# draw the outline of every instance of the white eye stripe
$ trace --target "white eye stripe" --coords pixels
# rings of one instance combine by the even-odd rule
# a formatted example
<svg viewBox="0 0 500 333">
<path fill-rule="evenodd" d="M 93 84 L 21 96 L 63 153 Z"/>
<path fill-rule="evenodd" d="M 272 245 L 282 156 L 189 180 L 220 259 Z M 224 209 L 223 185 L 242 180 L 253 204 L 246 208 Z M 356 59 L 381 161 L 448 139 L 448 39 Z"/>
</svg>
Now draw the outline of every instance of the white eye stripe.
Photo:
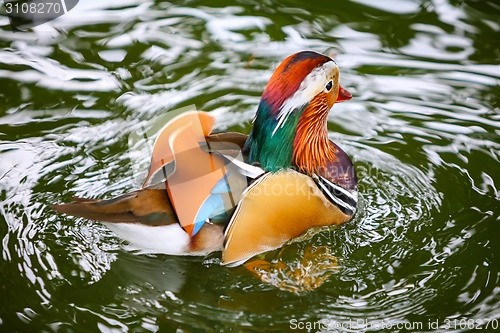
<svg viewBox="0 0 500 333">
<path fill-rule="evenodd" d="M 338 72 L 337 66 L 333 61 L 329 61 L 317 67 L 309 73 L 301 83 L 297 91 L 282 104 L 278 117 L 278 122 L 272 133 L 273 136 L 278 128 L 282 127 L 289 115 L 294 111 L 308 104 L 317 94 L 325 89 L 325 86 L 329 80 L 333 80 Z M 332 86 L 333 88 L 333 81 Z"/>
</svg>

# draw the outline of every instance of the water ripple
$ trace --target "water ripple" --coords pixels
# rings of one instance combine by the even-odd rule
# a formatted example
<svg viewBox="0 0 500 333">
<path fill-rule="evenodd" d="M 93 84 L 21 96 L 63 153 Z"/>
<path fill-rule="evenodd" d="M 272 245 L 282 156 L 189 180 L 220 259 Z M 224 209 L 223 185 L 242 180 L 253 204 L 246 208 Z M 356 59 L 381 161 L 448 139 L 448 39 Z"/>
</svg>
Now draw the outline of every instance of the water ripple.
<svg viewBox="0 0 500 333">
<path fill-rule="evenodd" d="M 82 1 L 66 15 L 25 32 L 10 32 L 8 19 L 0 15 L 0 235 L 1 239 L 0 298 L 10 300 L 0 315 L 2 330 L 77 330 L 83 326 L 102 331 L 238 330 L 290 330 L 290 320 L 347 324 L 353 320 L 386 320 L 409 323 L 453 319 L 500 319 L 500 274 L 498 228 L 500 136 L 499 100 L 500 70 L 498 63 L 498 6 L 490 1 L 464 3 L 436 0 L 422 2 L 406 0 L 375 3 L 362 0 L 346 0 L 333 7 L 316 1 L 298 6 L 292 2 L 280 4 L 240 1 L 224 7 L 210 1 L 176 4 L 159 1 L 129 0 L 125 1 Z M 263 282 L 243 268 L 223 268 L 218 252 L 205 258 L 138 255 L 128 250 L 108 229 L 90 221 L 55 216 L 49 206 L 73 197 L 112 197 L 137 187 L 148 160 L 142 138 L 134 142 L 130 138 L 159 117 L 178 109 L 194 108 L 210 112 L 217 118 L 216 129 L 249 132 L 253 115 L 272 71 L 285 56 L 309 48 L 333 56 L 341 69 L 340 83 L 355 95 L 352 100 L 335 106 L 328 118 L 329 134 L 353 159 L 359 177 L 360 209 L 353 221 L 342 226 L 316 230 L 277 251 L 267 253 L 267 258 L 298 268 L 305 254 L 323 249 L 333 264 L 318 275 L 323 283 L 314 290 L 292 293 Z M 340 331 L 362 331 L 344 326 Z"/>
</svg>

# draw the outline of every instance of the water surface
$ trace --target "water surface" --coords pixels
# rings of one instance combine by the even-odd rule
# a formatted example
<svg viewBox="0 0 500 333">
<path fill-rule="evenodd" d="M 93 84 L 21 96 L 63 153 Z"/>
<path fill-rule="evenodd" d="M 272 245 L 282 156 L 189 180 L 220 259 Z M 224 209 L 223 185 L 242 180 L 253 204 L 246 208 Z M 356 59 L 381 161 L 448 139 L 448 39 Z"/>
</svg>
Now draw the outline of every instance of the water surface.
<svg viewBox="0 0 500 333">
<path fill-rule="evenodd" d="M 337 323 L 340 331 L 355 332 L 368 329 L 367 324 L 383 320 L 411 325 L 422 322 L 423 328 L 393 327 L 390 331 L 466 331 L 475 324 L 490 332 L 500 319 L 500 195 L 499 191 L 500 121 L 500 7 L 494 1 L 396 0 L 375 2 L 363 0 L 321 1 L 186 1 L 182 2 L 83 0 L 69 14 L 25 32 L 11 32 L 7 16 L 0 16 L 0 275 L 0 331 L 92 332 L 97 331 L 281 331 L 293 329 L 295 323 Z M 317 290 L 292 294 L 260 280 L 242 268 L 223 268 L 218 252 L 207 257 L 183 257 L 135 254 L 100 223 L 53 214 L 49 205 L 69 201 L 72 196 L 109 198 L 137 188 L 147 163 L 129 138 L 161 114 L 185 107 L 211 112 L 217 119 L 216 129 L 250 133 L 252 117 L 271 72 L 286 56 L 302 50 L 313 50 L 333 56 L 341 69 L 340 84 L 355 95 L 352 100 L 335 106 L 329 116 L 330 137 L 352 157 L 359 179 L 361 206 L 356 219 L 340 227 L 328 229 L 268 255 L 293 262 L 310 248 L 327 247 L 340 265 Z"/>
</svg>

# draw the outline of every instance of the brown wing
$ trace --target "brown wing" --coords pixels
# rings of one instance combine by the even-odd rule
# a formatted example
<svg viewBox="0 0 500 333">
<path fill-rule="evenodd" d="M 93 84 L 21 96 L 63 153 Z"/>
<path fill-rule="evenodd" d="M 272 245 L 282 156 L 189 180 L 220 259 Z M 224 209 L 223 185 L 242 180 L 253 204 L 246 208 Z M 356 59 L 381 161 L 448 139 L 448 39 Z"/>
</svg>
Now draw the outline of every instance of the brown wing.
<svg viewBox="0 0 500 333">
<path fill-rule="evenodd" d="M 345 214 L 336 206 L 329 202 L 310 177 L 294 171 L 288 170 L 275 173 L 268 173 L 257 180 L 243 193 L 242 198 L 229 224 L 225 234 L 225 246 L 222 258 L 224 264 L 239 264 L 257 254 L 283 246 L 288 241 L 299 236 L 311 227 L 340 224 L 349 220 L 351 216 Z"/>
<path fill-rule="evenodd" d="M 237 132 L 216 132 L 218 133 L 213 133 L 209 135 L 206 137 L 206 141 L 209 145 L 219 143 L 225 144 L 226 143 L 230 143 L 232 147 L 235 143 L 240 149 L 243 149 L 245 143 L 248 137 L 248 135 Z"/>
<path fill-rule="evenodd" d="M 234 158 L 239 157 L 243 158 L 243 148 L 247 138 L 248 138 L 248 135 L 243 134 L 236 132 L 220 132 L 218 133 L 211 134 L 205 138 L 207 144 L 206 149 L 201 145 L 203 149 L 209 152 L 214 152 L 222 154 Z"/>
<path fill-rule="evenodd" d="M 58 212 L 74 216 L 82 217 L 93 220 L 105 222 L 137 222 L 153 226 L 165 225 L 177 222 L 176 218 L 165 189 L 144 189 L 107 200 L 96 200 L 90 199 L 74 198 L 75 203 L 56 205 L 51 207 Z"/>
</svg>

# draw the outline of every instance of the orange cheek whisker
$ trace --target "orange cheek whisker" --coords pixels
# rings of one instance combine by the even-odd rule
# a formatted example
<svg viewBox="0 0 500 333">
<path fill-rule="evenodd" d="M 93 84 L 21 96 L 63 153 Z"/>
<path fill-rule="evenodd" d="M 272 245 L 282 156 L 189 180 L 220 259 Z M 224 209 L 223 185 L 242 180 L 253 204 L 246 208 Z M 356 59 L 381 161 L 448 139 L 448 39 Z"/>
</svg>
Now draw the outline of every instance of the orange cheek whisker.
<svg viewBox="0 0 500 333">
<path fill-rule="evenodd" d="M 328 113 L 332 105 L 328 101 L 328 95 L 323 93 L 318 95 L 308 106 L 299 120 L 297 127 L 297 133 L 294 142 L 294 164 L 305 173 L 317 173 L 319 168 L 324 167 L 328 162 L 332 163 L 337 160 L 335 154 L 336 150 L 330 142 L 328 138 L 328 133 L 326 124 Z"/>
</svg>

